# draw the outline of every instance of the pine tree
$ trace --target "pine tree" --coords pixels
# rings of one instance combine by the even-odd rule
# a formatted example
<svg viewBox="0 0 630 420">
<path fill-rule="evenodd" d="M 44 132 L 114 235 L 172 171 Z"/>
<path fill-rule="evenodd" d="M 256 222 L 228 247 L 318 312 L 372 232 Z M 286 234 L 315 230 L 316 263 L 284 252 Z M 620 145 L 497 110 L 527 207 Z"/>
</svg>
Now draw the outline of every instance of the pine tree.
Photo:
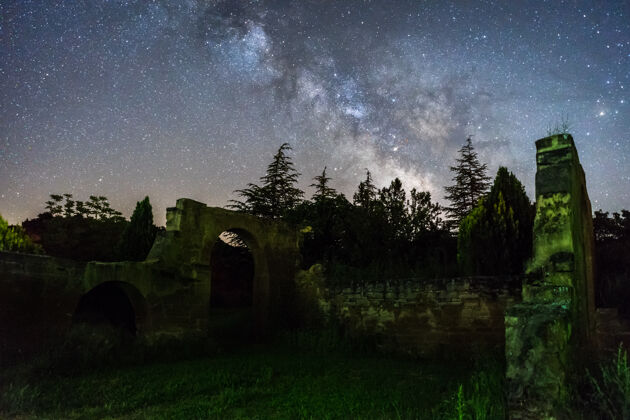
<svg viewBox="0 0 630 420">
<path fill-rule="evenodd" d="M 377 193 L 377 189 L 373 183 L 370 171 L 366 169 L 366 180 L 361 182 L 358 186 L 358 189 L 353 196 L 353 200 L 354 204 L 362 207 L 369 210 L 373 207 L 373 203 L 376 201 Z"/>
<path fill-rule="evenodd" d="M 229 207 L 263 217 L 276 218 L 282 217 L 290 210 L 295 208 L 301 202 L 304 192 L 294 186 L 300 174 L 295 169 L 292 160 L 285 152 L 292 149 L 288 143 L 284 143 L 280 147 L 267 168 L 266 174 L 260 178 L 262 186 L 250 183 L 247 188 L 236 191 L 244 200 L 231 200 Z"/>
<path fill-rule="evenodd" d="M 138 202 L 129 223 L 123 232 L 119 247 L 119 254 L 122 259 L 134 261 L 141 261 L 145 259 L 149 252 L 153 244 L 158 229 L 153 224 L 153 220 L 152 207 L 148 195 L 142 201 Z"/>
<path fill-rule="evenodd" d="M 463 218 L 469 214 L 488 190 L 490 177 L 486 174 L 487 168 L 486 164 L 481 164 L 476 153 L 473 148 L 471 138 L 469 137 L 466 144 L 459 151 L 460 157 L 456 159 L 457 166 L 451 166 L 450 170 L 456 174 L 453 178 L 454 185 L 445 187 L 447 194 L 445 198 L 451 202 L 453 206 L 445 207 L 450 219 L 449 223 L 454 226 L 458 226 Z"/>
<path fill-rule="evenodd" d="M 328 186 L 328 184 L 331 178 L 326 176 L 326 168 L 325 166 L 321 174 L 313 178 L 316 183 L 309 185 L 317 190 L 313 196 L 313 201 L 318 202 L 328 199 L 334 199 L 337 194 L 336 190 Z"/>
</svg>

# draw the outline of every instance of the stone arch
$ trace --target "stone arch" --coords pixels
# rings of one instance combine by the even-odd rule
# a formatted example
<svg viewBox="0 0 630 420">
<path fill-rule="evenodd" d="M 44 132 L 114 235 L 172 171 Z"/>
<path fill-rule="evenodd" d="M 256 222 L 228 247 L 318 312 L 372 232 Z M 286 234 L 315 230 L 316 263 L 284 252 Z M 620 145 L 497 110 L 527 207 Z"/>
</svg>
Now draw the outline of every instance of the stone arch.
<svg viewBox="0 0 630 420">
<path fill-rule="evenodd" d="M 250 249 L 254 260 L 254 297 L 253 308 L 257 331 L 263 332 L 276 320 L 280 320 L 291 298 L 291 290 L 296 267 L 296 263 L 299 259 L 298 231 L 281 222 L 259 218 L 251 215 L 219 208 L 210 207 L 190 199 L 178 199 L 175 207 L 167 209 L 166 231 L 157 238 L 145 262 L 164 273 L 173 273 L 176 278 L 185 279 L 189 289 L 188 300 L 196 309 L 195 315 L 187 315 L 197 320 L 196 324 L 202 328 L 209 315 L 208 304 L 211 295 L 210 264 L 211 251 L 222 232 L 227 231 L 235 232 L 242 236 Z"/>
<path fill-rule="evenodd" d="M 94 323 L 107 323 L 116 327 L 124 329 L 135 335 L 142 334 L 149 326 L 148 306 L 145 298 L 136 287 L 129 283 L 121 281 L 105 281 L 91 288 L 79 298 L 73 313 L 73 323 L 81 322 Z"/>
<path fill-rule="evenodd" d="M 255 326 L 263 329 L 269 304 L 269 274 L 265 252 L 256 236 L 250 232 L 247 228 L 241 225 L 232 223 L 227 228 L 223 229 L 214 236 L 208 235 L 206 240 L 202 247 L 203 264 L 210 267 L 212 263 L 211 258 L 212 252 L 217 242 L 220 241 L 219 236 L 224 232 L 232 232 L 238 234 L 241 239 L 245 242 L 251 253 L 253 261 L 254 269 L 252 283 L 252 307 L 254 318 L 257 321 Z M 208 270 L 209 291 L 208 302 L 210 302 L 212 291 L 212 271 Z"/>
</svg>

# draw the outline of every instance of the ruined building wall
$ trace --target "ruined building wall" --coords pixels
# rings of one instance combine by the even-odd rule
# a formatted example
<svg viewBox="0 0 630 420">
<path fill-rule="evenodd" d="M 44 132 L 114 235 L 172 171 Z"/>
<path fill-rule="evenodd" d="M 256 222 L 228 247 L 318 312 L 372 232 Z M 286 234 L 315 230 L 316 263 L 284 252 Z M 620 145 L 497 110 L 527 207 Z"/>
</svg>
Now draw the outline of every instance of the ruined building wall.
<svg viewBox="0 0 630 420">
<path fill-rule="evenodd" d="M 564 418 L 563 409 L 567 407 L 573 393 L 572 377 L 588 358 L 594 333 L 593 252 L 593 235 L 591 207 L 586 188 L 585 178 L 572 137 L 566 133 L 537 140 L 536 209 L 533 256 L 523 286 L 523 302 L 508 308 L 506 315 L 506 352 L 509 411 L 512 419 Z"/>
<path fill-rule="evenodd" d="M 68 329 L 72 323 L 73 310 L 77 303 L 79 297 L 74 291 L 75 285 L 80 283 L 86 264 L 81 262 L 39 255 L 0 252 L 0 366 L 30 355 L 49 344 Z"/>
<path fill-rule="evenodd" d="M 384 350 L 427 357 L 443 356 L 448 353 L 459 355 L 463 352 L 469 353 L 476 350 L 503 349 L 505 339 L 504 315 L 506 307 L 520 300 L 520 288 L 508 287 L 518 282 L 511 278 L 487 277 L 471 277 L 427 280 L 423 279 L 414 279 L 393 283 L 370 284 L 356 289 L 329 290 L 324 287 L 323 277 L 315 265 L 310 271 L 299 273 L 296 280 L 301 292 L 317 299 L 317 306 L 328 316 L 339 320 L 351 336 L 360 336 L 372 339 Z M 303 309 L 308 308 L 308 304 L 302 304 Z"/>
</svg>

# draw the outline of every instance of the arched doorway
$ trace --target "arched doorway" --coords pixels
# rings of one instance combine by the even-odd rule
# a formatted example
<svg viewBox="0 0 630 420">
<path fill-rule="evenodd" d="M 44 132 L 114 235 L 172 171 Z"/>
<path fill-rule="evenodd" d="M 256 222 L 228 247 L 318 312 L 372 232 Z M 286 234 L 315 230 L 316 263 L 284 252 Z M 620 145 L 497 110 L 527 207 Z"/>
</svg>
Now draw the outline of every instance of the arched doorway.
<svg viewBox="0 0 630 420">
<path fill-rule="evenodd" d="M 216 337 L 234 339 L 245 339 L 251 335 L 254 317 L 254 293 L 255 267 L 253 251 L 254 242 L 250 235 L 237 229 L 231 229 L 221 233 L 212 247 L 210 258 L 211 281 L 210 290 L 209 314 L 210 334 Z"/>
<path fill-rule="evenodd" d="M 82 296 L 73 315 L 73 324 L 99 327 L 114 328 L 134 337 L 144 322 L 146 315 L 146 310 L 144 299 L 138 290 L 130 284 L 116 281 L 102 283 L 95 287 Z"/>
</svg>

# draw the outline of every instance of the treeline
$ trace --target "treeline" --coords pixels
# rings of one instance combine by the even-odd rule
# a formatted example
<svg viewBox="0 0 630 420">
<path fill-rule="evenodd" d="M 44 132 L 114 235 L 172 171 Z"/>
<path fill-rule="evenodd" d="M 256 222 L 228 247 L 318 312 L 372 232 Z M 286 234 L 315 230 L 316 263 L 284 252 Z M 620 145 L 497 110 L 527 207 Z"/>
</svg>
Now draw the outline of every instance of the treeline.
<svg viewBox="0 0 630 420">
<path fill-rule="evenodd" d="M 350 200 L 334 189 L 324 167 L 322 173 L 313 179 L 314 193 L 310 200 L 303 200 L 304 192 L 297 187 L 299 174 L 287 153 L 292 148 L 284 143 L 274 156 L 259 184 L 249 183 L 245 189 L 235 191 L 241 199 L 232 201 L 231 208 L 262 217 L 280 219 L 298 226 L 304 234 L 303 264 L 305 268 L 316 262 L 324 263 L 327 273 L 327 279 L 336 285 L 342 286 L 407 277 L 443 277 L 461 274 L 474 275 L 517 274 L 522 272 L 524 262 L 531 254 L 531 228 L 533 221 L 533 208 L 520 182 L 504 168 L 500 169 L 491 189 L 486 165 L 480 163 L 469 138 L 460 151 L 456 166 L 451 167 L 454 184 L 446 188 L 451 206 L 445 208 L 432 201 L 430 192 L 413 189 L 407 193 L 398 177 L 382 189 L 375 187 L 369 169 Z"/>
<path fill-rule="evenodd" d="M 52 194 L 45 204 L 46 211 L 34 219 L 24 221 L 21 228 L 32 243 L 48 255 L 82 261 L 105 261 L 144 260 L 152 245 L 158 229 L 153 223 L 152 208 L 148 197 L 138 203 L 130 220 L 126 220 L 119 211 L 112 208 L 105 196 L 90 196 L 87 201 L 74 200 L 72 194 Z"/>
</svg>

